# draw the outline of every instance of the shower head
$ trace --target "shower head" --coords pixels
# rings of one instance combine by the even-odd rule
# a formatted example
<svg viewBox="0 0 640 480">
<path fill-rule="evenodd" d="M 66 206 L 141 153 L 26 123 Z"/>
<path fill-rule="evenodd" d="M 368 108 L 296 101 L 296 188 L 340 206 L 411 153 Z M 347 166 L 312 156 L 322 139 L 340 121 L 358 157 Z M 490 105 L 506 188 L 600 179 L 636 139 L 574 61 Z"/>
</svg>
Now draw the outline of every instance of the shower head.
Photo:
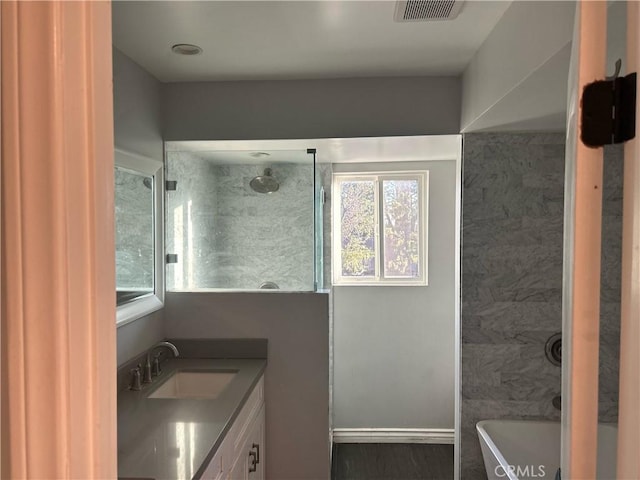
<svg viewBox="0 0 640 480">
<path fill-rule="evenodd" d="M 266 168 L 263 175 L 257 176 L 250 181 L 250 187 L 255 191 L 259 193 L 272 193 L 278 191 L 279 187 L 279 183 L 274 179 L 272 175 L 272 171 L 270 168 Z"/>
</svg>

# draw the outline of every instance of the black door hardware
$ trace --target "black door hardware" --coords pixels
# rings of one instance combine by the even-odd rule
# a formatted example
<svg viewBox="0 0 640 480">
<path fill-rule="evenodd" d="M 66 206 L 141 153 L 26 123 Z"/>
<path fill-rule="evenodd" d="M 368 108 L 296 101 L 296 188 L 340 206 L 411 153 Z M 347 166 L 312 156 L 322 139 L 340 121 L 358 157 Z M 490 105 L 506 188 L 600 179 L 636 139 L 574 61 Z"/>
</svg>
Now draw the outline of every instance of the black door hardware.
<svg viewBox="0 0 640 480">
<path fill-rule="evenodd" d="M 595 148 L 607 145 L 627 142 L 635 137 L 636 121 L 636 94 L 637 76 L 635 72 L 623 77 L 619 76 L 621 65 L 620 59 L 616 63 L 616 71 L 614 75 L 604 80 L 596 81 L 585 86 L 582 97 L 581 140 L 586 146 Z"/>
</svg>

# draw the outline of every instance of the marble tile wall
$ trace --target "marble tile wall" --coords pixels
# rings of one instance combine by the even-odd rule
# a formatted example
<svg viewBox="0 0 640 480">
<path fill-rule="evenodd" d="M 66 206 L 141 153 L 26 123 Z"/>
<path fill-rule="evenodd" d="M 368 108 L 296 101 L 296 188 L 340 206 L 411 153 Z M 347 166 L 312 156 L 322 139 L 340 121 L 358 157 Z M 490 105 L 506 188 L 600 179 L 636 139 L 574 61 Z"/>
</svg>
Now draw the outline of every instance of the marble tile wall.
<svg viewBox="0 0 640 480">
<path fill-rule="evenodd" d="M 213 282 L 216 286 L 256 289 L 264 282 L 275 282 L 281 290 L 296 291 L 309 291 L 314 289 L 314 243 L 313 234 L 314 204 L 313 183 L 314 173 L 312 164 L 275 163 L 270 165 L 274 176 L 280 185 L 279 190 L 271 194 L 256 193 L 248 185 L 255 176 L 263 174 L 264 166 L 248 165 L 216 166 L 216 187 L 218 198 L 216 225 L 213 233 L 217 244 L 216 253 L 212 260 L 216 265 Z"/>
<path fill-rule="evenodd" d="M 622 234 L 622 187 L 624 151 L 621 145 L 605 147 L 604 181 L 603 192 L 603 213 L 601 297 L 600 334 L 599 416 L 601 422 L 617 422 L 618 404 L 620 318 L 621 276 Z"/>
<path fill-rule="evenodd" d="M 462 369 L 461 476 L 463 480 L 486 479 L 475 426 L 478 420 L 493 418 L 560 420 L 560 412 L 552 406 L 552 398 L 561 393 L 561 369 L 547 362 L 543 347 L 549 335 L 561 331 L 564 165 L 564 133 L 519 133 L 515 134 L 468 134 L 464 136 L 464 176 L 462 242 Z M 619 151 L 608 150 L 605 186 L 605 248 L 603 252 L 603 339 L 601 351 L 601 421 L 614 420 L 616 413 L 617 383 L 617 326 L 618 316 L 616 299 L 619 295 L 620 188 L 621 178 Z"/>
<path fill-rule="evenodd" d="M 210 277 L 215 271 L 215 266 L 211 260 L 216 250 L 216 240 L 212 232 L 215 226 L 217 199 L 215 167 L 212 163 L 189 152 L 168 152 L 166 162 L 166 180 L 177 180 L 177 189 L 166 193 L 165 242 L 166 252 L 178 255 L 178 263 L 166 265 L 166 280 L 167 290 L 183 290 L 212 287 Z"/>
<path fill-rule="evenodd" d="M 168 233 L 167 252 L 179 253 L 179 263 L 167 269 L 168 287 L 176 290 L 206 288 L 256 289 L 264 282 L 275 282 L 281 290 L 296 291 L 309 291 L 314 289 L 313 188 L 314 169 L 312 164 L 274 163 L 268 165 L 280 185 L 279 191 L 269 194 L 256 193 L 248 184 L 255 176 L 263 174 L 265 165 L 215 164 L 184 152 L 171 152 L 168 157 L 168 179 L 178 180 L 178 191 L 168 193 Z M 184 210 L 183 222 L 172 221 L 172 211 Z"/>
<path fill-rule="evenodd" d="M 331 235 L 332 221 L 331 212 L 332 190 L 332 176 L 333 170 L 331 164 L 319 163 L 316 166 L 316 181 L 323 186 L 325 193 L 325 202 L 322 208 L 322 227 L 323 243 L 322 250 L 323 288 L 330 289 L 332 284 L 332 263 L 331 252 L 332 244 Z"/>
</svg>

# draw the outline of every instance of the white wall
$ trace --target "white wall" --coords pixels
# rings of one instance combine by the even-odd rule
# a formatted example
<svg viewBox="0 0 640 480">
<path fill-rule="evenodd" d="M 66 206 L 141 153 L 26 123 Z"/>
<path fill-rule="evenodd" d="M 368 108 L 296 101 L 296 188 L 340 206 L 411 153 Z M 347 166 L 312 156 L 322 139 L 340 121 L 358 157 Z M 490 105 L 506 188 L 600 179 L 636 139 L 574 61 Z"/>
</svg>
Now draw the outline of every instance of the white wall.
<svg viewBox="0 0 640 480">
<path fill-rule="evenodd" d="M 281 81 L 197 82 L 163 84 L 164 136 L 166 140 L 223 140 L 363 137 L 436 134 L 457 134 L 460 126 L 460 77 L 413 77 L 409 78 L 381 78 Z"/>
<path fill-rule="evenodd" d="M 499 127 L 504 130 L 503 126 L 513 123 L 516 129 L 537 128 L 547 129 L 562 128 L 564 124 L 568 70 L 568 60 L 567 45 L 571 40 L 573 30 L 575 3 L 562 1 L 514 1 L 472 59 L 463 74 L 462 97 L 461 131 L 466 132 Z M 499 113 L 491 112 L 496 107 L 501 108 Z"/>
<path fill-rule="evenodd" d="M 116 145 L 122 149 L 163 161 L 163 148 L 161 108 L 161 83 L 116 48 L 113 48 L 114 119 L 115 139 Z"/>
<path fill-rule="evenodd" d="M 118 328 L 117 333 L 117 365 L 119 366 L 125 363 L 129 360 L 139 355 L 158 341 L 165 339 L 163 310 L 159 310 L 132 322 Z"/>
<path fill-rule="evenodd" d="M 334 172 L 354 171 L 410 170 L 429 169 L 429 190 L 428 253 L 429 285 L 421 287 L 333 287 L 333 365 L 333 428 L 454 428 L 455 304 L 455 238 L 456 160 L 441 161 L 359 164 L 334 164 Z"/>
<path fill-rule="evenodd" d="M 189 293 L 167 292 L 165 310 L 168 338 L 268 338 L 268 355 L 265 379 L 266 431 L 266 477 L 275 480 L 327 480 L 329 476 L 329 333 L 328 294 L 271 292 L 259 293 Z"/>
<path fill-rule="evenodd" d="M 463 74 L 461 132 L 496 131 L 558 131 L 565 130 L 568 77 L 574 19 L 575 3 L 564 1 L 514 1 L 470 62 Z M 625 74 L 626 16 L 626 2 L 622 0 L 608 1 L 608 43 L 607 72 L 612 75 L 616 59 L 623 58 L 622 74 Z"/>
<path fill-rule="evenodd" d="M 163 142 L 161 134 L 160 97 L 160 85 L 158 81 L 121 52 L 113 48 L 114 124 L 115 143 L 120 148 L 163 161 Z M 117 363 L 120 365 L 143 351 L 154 343 L 164 338 L 164 325 L 161 310 L 117 329 Z"/>
</svg>

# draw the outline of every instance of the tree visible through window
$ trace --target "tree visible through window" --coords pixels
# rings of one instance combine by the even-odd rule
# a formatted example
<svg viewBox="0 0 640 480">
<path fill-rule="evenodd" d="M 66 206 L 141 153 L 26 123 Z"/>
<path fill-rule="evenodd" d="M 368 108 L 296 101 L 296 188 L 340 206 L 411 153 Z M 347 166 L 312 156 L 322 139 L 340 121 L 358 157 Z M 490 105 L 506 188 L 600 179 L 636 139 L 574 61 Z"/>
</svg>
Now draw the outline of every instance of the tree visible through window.
<svg viewBox="0 0 640 480">
<path fill-rule="evenodd" d="M 333 228 L 337 258 L 334 267 L 335 274 L 334 283 L 426 283 L 424 228 L 426 223 L 424 194 L 427 172 L 416 173 L 375 175 L 371 174 L 355 176 L 338 174 L 334 177 L 335 191 L 334 198 L 339 200 L 337 221 Z"/>
<path fill-rule="evenodd" d="M 419 269 L 419 244 L 420 240 L 419 229 L 419 180 L 387 180 L 382 182 L 383 186 L 384 244 L 384 277 L 418 278 L 420 274 Z"/>
<path fill-rule="evenodd" d="M 375 275 L 375 255 L 376 245 L 375 241 L 376 225 L 375 192 L 375 183 L 371 181 L 346 181 L 341 184 L 340 196 L 341 200 L 341 236 L 342 258 L 342 276 L 366 276 L 370 277 Z"/>
</svg>

